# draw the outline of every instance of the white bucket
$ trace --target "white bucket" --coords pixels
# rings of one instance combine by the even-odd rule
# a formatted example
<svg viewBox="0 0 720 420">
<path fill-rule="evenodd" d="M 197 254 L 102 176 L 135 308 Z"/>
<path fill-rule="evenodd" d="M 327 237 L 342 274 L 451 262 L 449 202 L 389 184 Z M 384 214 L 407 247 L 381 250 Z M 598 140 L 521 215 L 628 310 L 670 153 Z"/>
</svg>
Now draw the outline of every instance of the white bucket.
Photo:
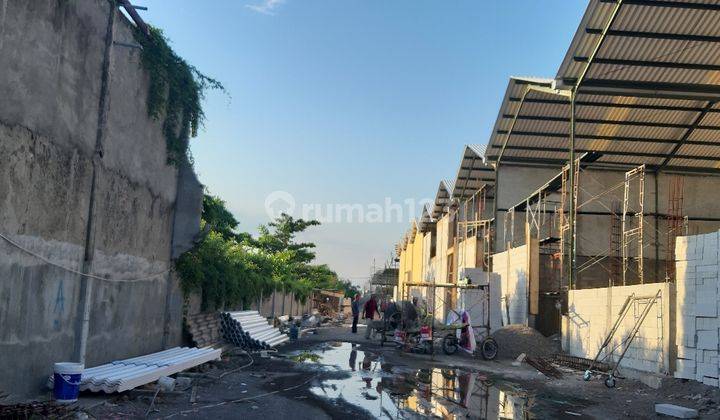
<svg viewBox="0 0 720 420">
<path fill-rule="evenodd" d="M 78 398 L 82 374 L 84 370 L 84 365 L 79 363 L 65 362 L 54 363 L 54 386 L 53 393 L 56 401 L 63 404 L 76 402 Z"/>
</svg>

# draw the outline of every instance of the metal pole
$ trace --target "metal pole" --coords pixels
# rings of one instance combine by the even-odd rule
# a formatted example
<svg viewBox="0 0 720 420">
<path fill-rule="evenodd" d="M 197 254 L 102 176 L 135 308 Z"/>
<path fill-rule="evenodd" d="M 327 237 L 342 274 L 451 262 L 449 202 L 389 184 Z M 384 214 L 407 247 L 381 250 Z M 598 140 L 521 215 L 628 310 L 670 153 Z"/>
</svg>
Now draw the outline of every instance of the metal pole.
<svg viewBox="0 0 720 420">
<path fill-rule="evenodd" d="M 115 21 L 115 9 L 111 6 L 107 22 L 103 59 L 101 71 L 101 82 L 98 106 L 98 119 L 94 151 L 92 159 L 92 174 L 85 235 L 84 254 L 82 272 L 87 275 L 92 271 L 95 249 L 95 228 L 96 190 L 98 182 L 99 170 L 103 154 L 103 141 L 106 135 L 109 103 L 113 38 Z M 93 278 L 86 276 L 81 276 L 81 307 L 78 338 L 76 344 L 76 358 L 79 363 L 85 363 L 89 334 L 93 292 Z M 170 281 L 170 274 L 167 279 Z"/>
<path fill-rule="evenodd" d="M 572 89 L 570 97 L 570 123 L 569 168 L 569 214 L 568 218 L 569 224 L 569 247 L 568 270 L 568 279 L 569 289 L 575 288 L 575 234 L 575 170 L 575 106 L 576 90 Z"/>
</svg>

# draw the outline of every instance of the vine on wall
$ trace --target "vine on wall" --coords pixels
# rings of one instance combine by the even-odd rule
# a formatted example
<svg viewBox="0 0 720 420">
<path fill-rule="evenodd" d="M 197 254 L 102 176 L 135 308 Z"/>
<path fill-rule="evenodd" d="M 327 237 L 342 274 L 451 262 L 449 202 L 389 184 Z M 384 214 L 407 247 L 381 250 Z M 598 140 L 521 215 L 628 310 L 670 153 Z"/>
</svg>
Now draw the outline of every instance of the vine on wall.
<svg viewBox="0 0 720 420">
<path fill-rule="evenodd" d="M 204 97 L 204 92 L 209 89 L 216 89 L 227 93 L 222 83 L 203 74 L 175 53 L 169 45 L 168 40 L 160 29 L 149 25 L 150 37 L 138 30 L 135 31 L 135 39 L 142 47 L 141 59 L 143 67 L 150 73 L 150 82 L 147 103 L 149 117 L 158 120 L 163 118 L 163 131 L 166 141 L 168 154 L 167 159 L 168 164 L 176 165 L 188 158 L 189 138 L 197 136 L 198 129 L 205 119 L 201 101 Z"/>
</svg>

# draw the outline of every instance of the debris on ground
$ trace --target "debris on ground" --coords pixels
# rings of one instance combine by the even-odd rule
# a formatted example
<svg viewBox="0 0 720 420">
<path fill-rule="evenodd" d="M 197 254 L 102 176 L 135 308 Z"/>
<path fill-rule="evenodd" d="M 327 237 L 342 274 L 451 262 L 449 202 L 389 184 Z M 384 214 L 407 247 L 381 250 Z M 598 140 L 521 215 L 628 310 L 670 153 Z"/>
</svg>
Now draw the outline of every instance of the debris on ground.
<svg viewBox="0 0 720 420">
<path fill-rule="evenodd" d="M 611 370 L 611 367 L 606 363 L 585 358 L 558 353 L 556 353 L 551 357 L 551 361 L 556 364 L 562 366 L 575 370 L 584 371 L 591 368 L 596 371 L 605 372 Z"/>
<path fill-rule="evenodd" d="M 548 359 L 541 357 L 536 357 L 526 356 L 525 361 L 547 377 L 552 378 L 561 379 L 563 376 L 561 372 L 555 367 L 550 363 Z"/>
<path fill-rule="evenodd" d="M 557 352 L 557 345 L 551 340 L 545 337 L 538 331 L 530 327 L 517 324 L 513 324 L 501 328 L 495 331 L 491 336 L 495 339 L 498 344 L 498 358 L 505 359 L 516 359 L 522 352 L 529 356 L 538 356 L 547 357 Z"/>
<path fill-rule="evenodd" d="M 522 362 L 525 361 L 526 357 L 527 357 L 525 353 L 521 353 L 515 360 L 512 364 L 514 366 L 521 366 Z"/>
<path fill-rule="evenodd" d="M 679 418 L 698 418 L 698 411 L 694 409 L 684 407 L 672 404 L 655 404 L 655 411 L 656 413 L 674 417 Z"/>
<path fill-rule="evenodd" d="M 35 401 L 27 403 L 7 404 L 9 405 L 0 404 L 0 418 L 15 419 L 26 419 L 39 417 L 42 418 L 62 418 L 77 412 L 78 408 L 77 404 L 58 404 L 52 401 L 40 402 Z"/>
</svg>

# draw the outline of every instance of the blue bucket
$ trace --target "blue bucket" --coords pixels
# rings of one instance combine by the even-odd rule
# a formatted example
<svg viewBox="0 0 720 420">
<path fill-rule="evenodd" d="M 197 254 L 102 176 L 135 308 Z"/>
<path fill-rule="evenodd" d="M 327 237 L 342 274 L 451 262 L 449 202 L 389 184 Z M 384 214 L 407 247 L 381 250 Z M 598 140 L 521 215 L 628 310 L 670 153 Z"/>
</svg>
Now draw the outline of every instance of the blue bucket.
<svg viewBox="0 0 720 420">
<path fill-rule="evenodd" d="M 54 364 L 54 387 L 53 391 L 55 399 L 58 403 L 67 404 L 76 402 L 78 398 L 82 374 L 84 369 L 84 365 L 79 363 L 63 362 Z"/>
</svg>

